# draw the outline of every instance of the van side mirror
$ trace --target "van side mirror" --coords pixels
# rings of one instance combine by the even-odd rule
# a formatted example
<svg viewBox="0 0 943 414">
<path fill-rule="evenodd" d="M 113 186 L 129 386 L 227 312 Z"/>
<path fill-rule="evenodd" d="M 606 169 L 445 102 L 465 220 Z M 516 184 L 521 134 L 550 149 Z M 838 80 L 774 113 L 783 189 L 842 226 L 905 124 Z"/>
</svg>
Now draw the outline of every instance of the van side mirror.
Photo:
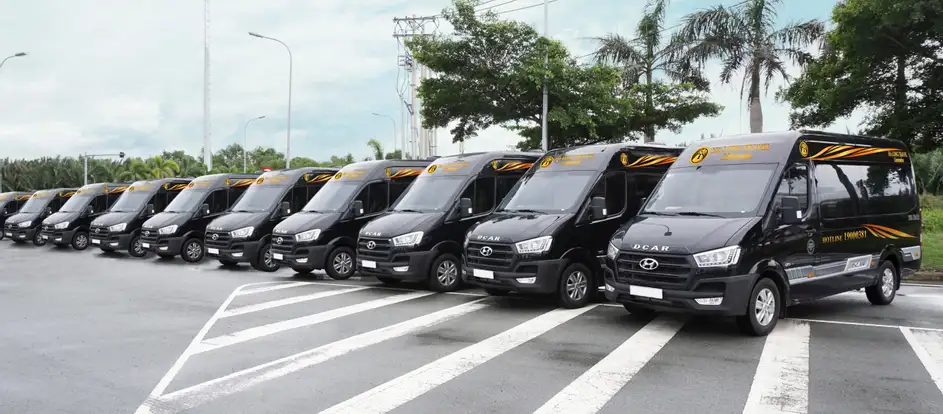
<svg viewBox="0 0 943 414">
<path fill-rule="evenodd" d="M 154 204 L 147 204 L 145 207 L 145 213 L 148 215 L 154 215 L 155 213 L 155 208 Z"/>
<path fill-rule="evenodd" d="M 52 208 L 47 206 L 45 209 L 44 214 L 47 215 L 51 215 L 52 213 Z"/>
<path fill-rule="evenodd" d="M 590 203 L 590 210 L 591 218 L 594 220 L 605 218 L 607 214 L 606 201 L 604 197 L 592 197 Z"/>
<path fill-rule="evenodd" d="M 86 207 L 82 214 L 83 217 L 86 216 L 90 215 L 94 213 L 94 207 L 90 205 Z"/>
<path fill-rule="evenodd" d="M 355 200 L 352 205 L 352 211 L 353 217 L 359 217 L 363 215 L 364 215 L 364 210 L 363 201 L 361 200 Z"/>
<path fill-rule="evenodd" d="M 799 201 L 798 197 L 790 196 L 786 196 L 781 199 L 780 214 L 780 219 L 782 224 L 790 225 L 797 224 L 801 222 L 802 211 L 799 208 Z"/>
<path fill-rule="evenodd" d="M 209 215 L 210 211 L 210 208 L 208 204 L 205 203 L 200 206 L 200 208 L 197 212 L 197 217 L 201 217 Z"/>
<path fill-rule="evenodd" d="M 459 203 L 459 216 L 462 218 L 468 217 L 472 215 L 472 202 L 470 198 L 460 198 Z"/>
<path fill-rule="evenodd" d="M 286 202 L 281 202 L 279 206 L 279 215 L 282 216 L 287 216 L 291 214 L 290 202 L 284 201 Z"/>
</svg>

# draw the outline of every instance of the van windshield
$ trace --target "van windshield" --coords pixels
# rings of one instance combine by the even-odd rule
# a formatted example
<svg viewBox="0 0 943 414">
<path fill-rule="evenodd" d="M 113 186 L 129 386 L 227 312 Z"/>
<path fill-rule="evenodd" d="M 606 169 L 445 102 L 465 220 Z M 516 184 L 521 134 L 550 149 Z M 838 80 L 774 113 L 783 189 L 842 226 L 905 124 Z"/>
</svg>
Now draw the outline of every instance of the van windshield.
<svg viewBox="0 0 943 414">
<path fill-rule="evenodd" d="M 134 191 L 123 193 L 109 210 L 111 212 L 135 212 L 140 211 L 145 204 L 150 200 L 153 194 L 152 192 L 144 191 Z"/>
<path fill-rule="evenodd" d="M 284 194 L 288 188 L 287 186 L 279 186 L 267 184 L 253 184 L 246 191 L 233 206 L 231 210 L 234 212 L 265 212 L 274 210 L 275 205 L 282 200 Z"/>
<path fill-rule="evenodd" d="M 174 198 L 167 206 L 164 211 L 170 213 L 185 213 L 195 211 L 202 203 L 208 193 L 208 190 L 201 189 L 187 188 Z"/>
<path fill-rule="evenodd" d="M 302 211 L 309 212 L 334 212 L 347 207 L 353 195 L 362 185 L 362 181 L 352 181 L 344 182 L 336 180 L 331 180 L 323 186 L 321 190 L 305 205 Z"/>
<path fill-rule="evenodd" d="M 731 217 L 741 217 L 754 215 L 766 190 L 777 164 L 739 164 L 735 165 L 719 165 L 669 169 L 648 200 L 642 213 L 661 215 L 696 215 Z"/>
<path fill-rule="evenodd" d="M 461 188 L 463 183 L 469 178 L 465 176 L 442 176 L 422 175 L 417 177 L 410 188 L 400 199 L 392 209 L 394 211 L 408 211 L 429 212 L 440 211 L 450 207 L 449 202 Z"/>
<path fill-rule="evenodd" d="M 80 212 L 88 206 L 90 202 L 97 194 L 90 193 L 86 194 L 84 193 L 82 194 L 73 196 L 58 210 L 61 212 Z"/>
<path fill-rule="evenodd" d="M 32 197 L 24 204 L 19 213 L 38 213 L 44 210 L 49 203 L 54 197 L 50 195 L 44 195 L 40 197 Z"/>
<path fill-rule="evenodd" d="M 512 189 L 502 201 L 496 211 L 516 211 L 554 213 L 569 212 L 577 210 L 582 201 L 581 196 L 600 173 L 596 171 L 560 171 L 556 172 L 542 172 L 525 175 Z"/>
</svg>

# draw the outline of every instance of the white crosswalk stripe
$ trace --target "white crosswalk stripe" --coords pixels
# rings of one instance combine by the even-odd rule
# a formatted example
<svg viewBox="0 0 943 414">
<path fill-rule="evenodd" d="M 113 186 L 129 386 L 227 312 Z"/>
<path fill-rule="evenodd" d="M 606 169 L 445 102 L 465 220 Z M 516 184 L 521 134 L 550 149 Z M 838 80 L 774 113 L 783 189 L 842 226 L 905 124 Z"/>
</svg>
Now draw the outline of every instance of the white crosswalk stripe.
<svg viewBox="0 0 943 414">
<path fill-rule="evenodd" d="M 863 376 L 869 354 L 861 357 L 863 367 L 838 367 L 837 376 L 853 375 L 857 387 L 873 387 L 883 393 L 916 393 L 914 384 L 922 384 L 920 394 L 897 402 L 903 412 L 935 413 L 943 404 L 943 329 L 781 318 L 775 330 L 765 338 L 745 337 L 721 326 L 709 330 L 691 326 L 687 318 L 666 314 L 648 322 L 631 316 L 619 307 L 593 305 L 578 309 L 555 309 L 522 299 L 435 294 L 431 292 L 325 282 L 292 282 L 252 286 L 234 293 L 204 330 L 137 413 L 176 413 L 204 406 L 208 412 L 243 412 L 241 405 L 263 397 L 268 405 L 265 412 L 380 413 L 498 412 L 548 414 L 603 414 L 645 410 L 652 413 L 697 411 L 700 405 L 717 399 L 711 411 L 725 412 L 802 414 L 827 411 L 854 396 L 840 389 L 813 386 L 826 372 L 812 362 L 842 348 L 834 345 L 856 329 L 878 330 L 890 341 L 914 352 L 895 352 L 881 358 L 900 358 L 900 371 Z M 714 394 L 736 388 L 734 382 L 723 387 L 698 379 L 697 357 L 711 358 L 710 346 L 743 345 L 751 354 L 728 359 L 717 379 L 743 377 L 742 394 Z M 636 394 L 633 385 L 673 377 L 674 383 L 707 401 L 675 400 L 670 384 L 662 395 Z M 511 395 L 475 395 L 481 387 L 499 387 Z M 453 406 L 468 399 L 492 402 L 473 407 Z M 818 346 L 813 339 L 817 333 L 835 333 Z M 547 361 L 524 358 L 528 354 L 544 354 Z M 681 364 L 670 355 L 691 355 Z M 285 402 L 271 394 L 285 389 L 284 394 Z M 810 399 L 810 388 L 819 394 Z"/>
</svg>

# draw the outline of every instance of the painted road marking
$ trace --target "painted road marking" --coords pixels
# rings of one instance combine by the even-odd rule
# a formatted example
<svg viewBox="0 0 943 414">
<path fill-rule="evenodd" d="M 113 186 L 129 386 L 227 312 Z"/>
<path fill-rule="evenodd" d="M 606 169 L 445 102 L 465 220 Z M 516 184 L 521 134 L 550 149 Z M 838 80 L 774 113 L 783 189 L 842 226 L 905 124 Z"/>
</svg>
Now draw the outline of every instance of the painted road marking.
<svg viewBox="0 0 943 414">
<path fill-rule="evenodd" d="M 393 325 L 360 334 L 293 355 L 243 370 L 212 380 L 173 392 L 154 399 L 152 405 L 161 406 L 160 412 L 174 413 L 190 409 L 221 397 L 242 391 L 260 383 L 279 378 L 363 348 L 412 333 L 490 306 L 483 302 L 488 298 L 481 298 Z"/>
<path fill-rule="evenodd" d="M 925 331 L 917 331 L 907 328 L 901 328 L 901 331 L 928 372 L 939 390 L 943 393 L 943 333 L 939 332 Z"/>
<path fill-rule="evenodd" d="M 332 413 L 350 413 L 354 414 L 377 413 L 385 413 L 486 362 L 594 308 L 595 304 L 575 309 L 557 309 L 547 312 L 503 332 L 432 362 L 323 411 L 322 414 Z"/>
<path fill-rule="evenodd" d="M 240 292 L 239 295 L 246 295 L 266 292 L 297 287 L 309 285 L 315 283 L 309 282 L 296 282 L 292 283 L 280 284 L 279 285 L 250 289 Z"/>
<path fill-rule="evenodd" d="M 808 323 L 785 320 L 780 320 L 774 330 L 767 336 L 743 413 L 747 414 L 808 413 L 809 361 L 810 326 Z"/>
<path fill-rule="evenodd" d="M 298 296 L 256 304 L 244 306 L 226 311 L 221 315 L 221 318 L 236 316 L 258 311 L 270 309 L 277 307 L 295 304 L 308 301 L 369 289 L 369 287 L 358 287 L 354 288 L 340 289 L 320 292 L 307 295 Z"/>
<path fill-rule="evenodd" d="M 201 353 L 290 330 L 317 324 L 353 314 L 435 294 L 435 292 L 415 292 L 404 294 L 398 294 L 387 297 L 305 316 L 255 327 L 203 340 L 195 350 L 194 354 Z"/>
<path fill-rule="evenodd" d="M 896 325 L 882 324 L 859 322 L 846 321 L 800 318 L 784 318 L 783 320 L 811 323 L 819 323 L 834 324 L 869 327 L 897 329 L 905 328 L 913 330 L 930 331 L 943 332 L 943 328 L 938 328 L 920 327 Z"/>
<path fill-rule="evenodd" d="M 667 317 L 659 317 L 645 326 L 539 408 L 534 414 L 548 414 L 552 413 L 569 414 L 593 414 L 601 410 L 610 399 L 614 396 L 666 345 L 684 325 L 684 320 Z"/>
</svg>

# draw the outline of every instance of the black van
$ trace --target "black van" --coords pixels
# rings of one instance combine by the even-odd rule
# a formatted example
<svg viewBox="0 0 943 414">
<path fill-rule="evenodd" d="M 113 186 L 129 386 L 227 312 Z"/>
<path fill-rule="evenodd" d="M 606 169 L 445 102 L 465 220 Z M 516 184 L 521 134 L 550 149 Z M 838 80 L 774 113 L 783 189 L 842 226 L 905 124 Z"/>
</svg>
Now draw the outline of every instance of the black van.
<svg viewBox="0 0 943 414">
<path fill-rule="evenodd" d="M 128 188 L 126 183 L 93 183 L 79 188 L 71 198 L 63 204 L 59 210 L 42 221 L 41 237 L 59 247 L 70 245 L 75 250 L 85 250 L 90 245 L 89 226 L 94 219 L 104 214 Z"/>
<path fill-rule="evenodd" d="M 26 192 L 9 192 L 5 193 L 0 193 L 0 229 L 2 229 L 8 217 L 15 215 L 20 209 L 31 197 L 32 193 Z M 6 235 L 5 231 L 0 231 L 0 240 L 4 239 Z"/>
<path fill-rule="evenodd" d="M 30 240 L 35 246 L 42 246 L 46 244 L 46 240 L 41 237 L 40 226 L 41 220 L 56 212 L 78 191 L 73 188 L 54 189 L 41 190 L 32 194 L 27 202 L 22 206 L 17 214 L 8 217 L 4 225 L 4 235 L 17 243 L 23 243 Z"/>
<path fill-rule="evenodd" d="M 140 235 L 143 223 L 156 214 L 163 211 L 170 202 L 186 188 L 191 179 L 187 178 L 167 178 L 134 182 L 118 199 L 105 214 L 95 219 L 91 224 L 91 244 L 98 246 L 103 252 L 112 252 L 118 250 L 127 250 L 132 257 L 144 257 L 148 251 L 143 248 Z"/>
<path fill-rule="evenodd" d="M 141 242 L 144 249 L 154 252 L 161 258 L 169 258 L 180 254 L 184 261 L 193 263 L 202 260 L 204 253 L 204 236 L 208 223 L 226 212 L 259 176 L 258 174 L 228 174 L 224 173 L 202 176 L 192 180 L 167 206 L 162 212 L 145 221 L 142 227 Z"/>
<path fill-rule="evenodd" d="M 466 235 L 462 278 L 467 283 L 483 287 L 490 295 L 504 295 L 511 291 L 526 293 L 555 294 L 563 307 L 576 308 L 584 306 L 596 297 L 597 291 L 603 284 L 602 263 L 610 237 L 615 230 L 638 211 L 643 198 L 648 196 L 664 173 L 683 149 L 650 144 L 618 143 L 553 150 L 544 155 L 525 175 L 503 200 L 494 213 L 474 225 Z"/>
<path fill-rule="evenodd" d="M 270 245 L 272 231 L 276 224 L 294 212 L 301 210 L 304 206 L 338 171 L 337 169 L 306 167 L 272 171 L 262 174 L 233 206 L 228 213 L 210 222 L 204 237 L 207 255 L 217 258 L 222 265 L 230 266 L 242 262 L 249 262 L 254 269 L 271 272 L 278 269 L 279 265 L 272 260 Z"/>
<path fill-rule="evenodd" d="M 274 261 L 299 273 L 309 273 L 316 269 L 325 269 L 330 277 L 340 280 L 350 278 L 355 270 L 355 254 L 356 242 L 360 229 L 369 221 L 384 213 L 404 193 L 407 188 L 430 162 L 426 160 L 378 160 L 354 163 L 345 166 L 330 179 L 324 186 L 301 210 L 285 219 L 274 228 L 272 251 Z"/>
<path fill-rule="evenodd" d="M 469 227 L 491 212 L 542 154 L 515 152 L 480 152 L 438 158 L 419 175 L 413 184 L 388 213 L 382 215 L 364 226 L 358 240 L 357 269 L 362 275 L 374 276 L 382 282 L 390 284 L 405 280 L 428 282 L 429 289 L 442 292 L 459 290 L 462 286 L 461 269 L 462 244 Z"/>
<path fill-rule="evenodd" d="M 921 213 L 909 151 L 901 141 L 803 130 L 777 133 L 749 134 L 701 141 L 687 149 L 667 173 L 637 216 L 615 234 L 607 254 L 607 297 L 636 312 L 677 311 L 737 317 L 741 329 L 752 335 L 767 335 L 788 306 L 863 287 L 871 304 L 886 305 L 893 301 L 902 276 L 918 270 L 921 262 Z"/>
</svg>

